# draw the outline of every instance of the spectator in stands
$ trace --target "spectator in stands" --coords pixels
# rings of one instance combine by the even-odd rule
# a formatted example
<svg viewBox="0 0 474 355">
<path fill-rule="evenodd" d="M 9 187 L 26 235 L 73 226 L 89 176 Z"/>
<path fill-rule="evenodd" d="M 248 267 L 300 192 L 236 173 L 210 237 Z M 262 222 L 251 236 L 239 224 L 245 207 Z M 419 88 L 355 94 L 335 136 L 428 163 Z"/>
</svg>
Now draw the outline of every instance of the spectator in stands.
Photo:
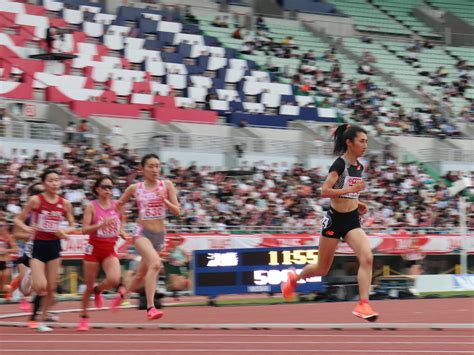
<svg viewBox="0 0 474 355">
<path fill-rule="evenodd" d="M 47 27 L 46 30 L 45 40 L 47 49 L 47 53 L 51 53 L 53 51 L 53 47 L 54 41 L 56 38 L 57 32 L 57 28 L 53 26 L 54 27 Z"/>
<path fill-rule="evenodd" d="M 68 125 L 65 130 L 65 142 L 66 144 L 70 144 L 74 142 L 75 140 L 75 136 L 78 130 L 77 129 L 75 126 L 74 122 L 69 122 Z"/>
<path fill-rule="evenodd" d="M 292 36 L 286 36 L 282 41 L 282 45 L 287 48 L 292 49 L 298 49 L 298 46 L 296 45 L 294 40 Z"/>
<path fill-rule="evenodd" d="M 408 52 L 405 58 L 404 57 L 406 63 L 411 64 L 419 61 L 418 57 L 418 53 L 414 51 L 409 51 L 411 52 Z"/>
<path fill-rule="evenodd" d="M 416 40 L 412 45 L 408 46 L 407 50 L 411 51 L 420 52 L 422 48 L 422 43 L 418 40 Z"/>
<path fill-rule="evenodd" d="M 372 68 L 369 64 L 365 63 L 366 64 L 363 63 L 359 64 L 358 71 L 359 74 L 368 75 L 374 75 L 374 72 Z"/>
<path fill-rule="evenodd" d="M 269 31 L 268 27 L 265 22 L 262 16 L 263 15 L 258 15 L 257 19 L 256 20 L 256 26 L 257 30 Z"/>
<path fill-rule="evenodd" d="M 7 113 L 5 108 L 0 108 L 0 136 L 6 136 L 11 125 L 11 118 Z"/>
<path fill-rule="evenodd" d="M 362 60 L 364 63 L 376 63 L 376 59 L 372 54 L 370 51 L 364 51 L 363 55 Z"/>
<path fill-rule="evenodd" d="M 325 51 L 324 56 L 324 60 L 329 61 L 336 61 L 336 53 L 335 48 L 331 48 L 331 50 L 329 50 Z"/>
<path fill-rule="evenodd" d="M 236 25 L 236 28 L 232 35 L 232 38 L 237 39 L 243 39 L 242 30 L 242 28 L 240 26 Z"/>
<path fill-rule="evenodd" d="M 228 16 L 216 16 L 211 25 L 217 27 L 228 28 L 229 26 L 228 20 Z"/>
<path fill-rule="evenodd" d="M 253 47 L 250 42 L 243 42 L 239 50 L 240 53 L 245 54 L 252 54 L 253 52 Z"/>
<path fill-rule="evenodd" d="M 423 43 L 422 47 L 428 49 L 432 49 L 434 46 L 427 40 L 426 39 Z"/>
<path fill-rule="evenodd" d="M 212 26 L 217 27 L 221 27 L 221 17 L 219 16 L 215 16 L 215 17 L 212 23 L 211 24 Z"/>
<path fill-rule="evenodd" d="M 89 136 L 91 132 L 91 129 L 89 125 L 86 120 L 83 119 L 79 125 L 78 128 L 79 138 L 82 143 L 88 143 Z"/>
<path fill-rule="evenodd" d="M 193 24 L 199 24 L 199 20 L 193 15 L 191 11 L 191 7 L 188 5 L 186 5 L 185 9 L 184 20 L 185 22 Z"/>
<path fill-rule="evenodd" d="M 314 51 L 315 50 L 310 50 L 303 55 L 303 60 L 316 60 L 316 55 Z"/>
</svg>

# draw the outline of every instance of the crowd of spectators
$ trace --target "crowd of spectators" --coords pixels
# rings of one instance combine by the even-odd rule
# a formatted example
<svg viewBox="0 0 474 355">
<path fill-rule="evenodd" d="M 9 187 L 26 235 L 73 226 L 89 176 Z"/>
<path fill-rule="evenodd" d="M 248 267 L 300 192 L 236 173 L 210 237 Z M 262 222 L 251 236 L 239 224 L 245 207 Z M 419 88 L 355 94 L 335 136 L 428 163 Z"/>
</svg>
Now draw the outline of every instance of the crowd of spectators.
<svg viewBox="0 0 474 355">
<path fill-rule="evenodd" d="M 334 62 L 329 72 L 318 69 L 317 62 L 312 64 L 306 60 L 302 60 L 298 73 L 292 77 L 292 82 L 298 95 L 313 95 L 320 100 L 309 104 L 309 106 L 320 107 L 336 107 L 339 114 L 343 117 L 349 116 L 360 124 L 373 126 L 379 134 L 401 134 L 430 135 L 436 137 L 454 137 L 463 135 L 459 123 L 474 123 L 474 102 L 466 106 L 459 112 L 454 112 L 453 105 L 447 96 L 439 103 L 426 103 L 413 110 L 408 110 L 397 96 L 389 89 L 378 87 L 368 74 L 357 79 L 347 78 L 341 69 L 339 60 L 329 58 L 324 59 Z M 363 64 L 359 70 L 368 70 L 367 65 Z"/>
<path fill-rule="evenodd" d="M 417 92 L 426 99 L 425 103 L 414 109 L 408 109 L 402 102 L 389 88 L 377 86 L 371 78 L 376 72 L 373 66 L 377 61 L 370 51 L 364 51 L 356 71 L 360 75 L 359 79 L 350 78 L 342 72 L 338 57 L 338 53 L 335 47 L 320 53 L 311 50 L 302 54 L 296 54 L 293 49 L 299 49 L 292 36 L 287 36 L 280 42 L 274 39 L 263 18 L 258 18 L 254 34 L 237 26 L 231 37 L 242 40 L 240 52 L 244 54 L 264 54 L 269 58 L 264 69 L 274 73 L 277 77 L 288 77 L 287 68 L 279 67 L 271 62 L 272 57 L 300 59 L 300 66 L 297 73 L 291 76 L 295 94 L 300 95 L 311 95 L 322 99 L 306 105 L 313 107 L 337 107 L 340 115 L 353 117 L 358 123 L 374 126 L 379 134 L 404 134 L 427 135 L 441 138 L 462 136 L 461 123 L 474 123 L 474 103 L 467 105 L 458 113 L 454 108 L 450 98 L 463 96 L 466 90 L 471 87 L 471 79 L 466 61 L 460 60 L 456 66 L 459 71 L 459 79 L 451 82 L 446 79 L 446 71 L 443 66 L 433 73 L 425 73 L 428 77 L 427 85 L 439 86 L 443 88 L 442 100 L 438 102 L 430 101 L 431 95 L 423 89 L 423 85 L 417 86 Z M 414 65 L 416 70 L 417 53 L 426 48 L 433 48 L 433 44 L 426 42 L 417 42 L 407 49 L 406 60 Z M 320 69 L 320 62 L 332 63 L 331 70 L 325 71 Z M 230 26 L 226 18 L 226 26 Z"/>
<path fill-rule="evenodd" d="M 260 230 L 271 227 L 288 232 L 301 232 L 305 230 L 317 233 L 320 227 L 320 220 L 324 212 L 329 207 L 330 199 L 319 197 L 319 191 L 327 172 L 327 167 L 304 168 L 296 165 L 278 164 L 268 165 L 263 163 L 252 166 L 242 165 L 239 174 L 213 171 L 210 167 L 201 167 L 196 164 L 184 168 L 176 159 L 163 163 L 163 174 L 176 184 L 183 213 L 179 218 L 169 217 L 169 229 L 179 226 L 187 226 L 184 231 L 210 230 L 223 232 L 239 226 L 247 226 Z M 93 196 L 91 187 L 95 178 L 101 174 L 112 175 L 115 183 L 113 194 L 117 199 L 128 185 L 140 178 L 139 167 L 140 157 L 125 145 L 117 150 L 106 144 L 97 149 L 80 142 L 65 144 L 64 156 L 44 155 L 38 151 L 32 157 L 16 153 L 9 159 L 0 159 L 0 209 L 2 216 L 9 220 L 20 211 L 27 198 L 27 187 L 34 182 L 46 167 L 54 166 L 62 172 L 62 195 L 72 202 L 76 221 L 81 222 L 84 207 Z M 424 228 L 437 227 L 439 232 L 449 232 L 458 225 L 458 202 L 448 196 L 447 184 L 458 179 L 459 174 L 451 173 L 439 181 L 434 181 L 414 164 L 401 164 L 389 159 L 383 163 L 376 159 L 368 157 L 365 161 L 368 187 L 361 199 L 369 203 L 370 211 L 365 217 L 365 225 L 375 230 L 395 232 L 401 228 L 418 227 Z M 128 222 L 134 222 L 136 215 L 134 204 L 130 204 L 127 211 Z M 474 227 L 474 209 L 472 203 L 469 208 L 468 225 Z"/>
</svg>

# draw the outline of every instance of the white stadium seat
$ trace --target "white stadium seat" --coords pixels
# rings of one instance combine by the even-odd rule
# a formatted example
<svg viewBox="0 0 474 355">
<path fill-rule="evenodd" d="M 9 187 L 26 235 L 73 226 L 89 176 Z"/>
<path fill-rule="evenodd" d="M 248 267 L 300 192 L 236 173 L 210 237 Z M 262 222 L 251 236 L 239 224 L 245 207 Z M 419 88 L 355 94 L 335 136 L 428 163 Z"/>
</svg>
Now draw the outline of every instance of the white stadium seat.
<svg viewBox="0 0 474 355">
<path fill-rule="evenodd" d="M 83 25 L 84 32 L 90 37 L 96 37 L 94 38 L 101 37 L 104 33 L 104 25 L 99 23 L 85 21 Z"/>
<path fill-rule="evenodd" d="M 300 112 L 300 108 L 299 106 L 285 105 L 281 105 L 280 108 L 279 114 L 284 115 L 289 115 L 298 116 Z"/>
<path fill-rule="evenodd" d="M 224 67 L 227 65 L 227 58 L 215 57 L 211 57 L 213 56 L 209 57 L 208 63 L 207 70 L 215 71 Z"/>
<path fill-rule="evenodd" d="M 155 21 L 160 21 L 162 17 L 160 14 L 154 14 L 146 13 L 142 13 L 142 17 L 146 18 L 144 19 L 149 19 Z"/>
<path fill-rule="evenodd" d="M 187 74 L 187 69 L 185 65 L 184 64 L 170 63 L 165 63 L 166 69 L 167 69 L 167 73 L 174 74 L 188 75 Z"/>
<path fill-rule="evenodd" d="M 203 36 L 194 34 L 178 33 L 174 36 L 174 40 L 172 44 L 177 45 L 181 43 L 187 43 L 193 45 L 197 45 L 204 46 L 205 44 Z"/>
<path fill-rule="evenodd" d="M 180 33 L 182 30 L 182 23 L 164 21 L 160 21 L 157 25 L 157 31 L 168 32 L 176 33 Z"/>
<path fill-rule="evenodd" d="M 236 90 L 220 89 L 216 89 L 219 100 L 238 101 L 240 101 L 240 97 L 237 91 Z"/>
<path fill-rule="evenodd" d="M 47 0 L 43 0 L 43 5 L 45 9 L 49 11 L 58 12 L 64 8 L 64 3 L 59 1 Z"/>
<path fill-rule="evenodd" d="M 196 102 L 205 102 L 205 98 L 208 92 L 208 90 L 207 88 L 199 87 L 188 87 L 188 96 L 194 100 Z"/>
<path fill-rule="evenodd" d="M 164 76 L 166 73 L 166 68 L 164 63 L 160 61 L 156 61 L 148 60 L 147 59 L 145 68 L 151 75 L 156 76 Z"/>
<path fill-rule="evenodd" d="M 265 110 L 263 105 L 259 103 L 243 102 L 243 106 L 244 108 L 247 112 L 256 113 L 264 113 Z"/>
<path fill-rule="evenodd" d="M 243 76 L 244 76 L 245 70 L 243 69 L 227 69 L 225 75 L 225 82 L 230 83 L 236 83 L 242 80 Z"/>
<path fill-rule="evenodd" d="M 130 95 L 133 88 L 133 82 L 129 81 L 121 80 L 114 80 L 112 81 L 111 90 L 113 91 L 119 96 L 128 96 Z"/>
<path fill-rule="evenodd" d="M 194 108 L 195 104 L 193 99 L 186 97 L 175 97 L 174 99 L 176 108 L 177 107 L 181 107 Z"/>
<path fill-rule="evenodd" d="M 295 96 L 295 98 L 297 102 L 300 107 L 304 107 L 308 105 L 313 105 L 314 103 L 314 97 L 310 96 Z"/>
<path fill-rule="evenodd" d="M 213 110 L 224 111 L 228 111 L 229 109 L 229 102 L 225 100 L 210 100 L 210 108 Z"/>
<path fill-rule="evenodd" d="M 94 21 L 98 23 L 102 23 L 106 25 L 109 25 L 116 19 L 116 15 L 102 13 L 98 13 L 94 15 Z"/>
<path fill-rule="evenodd" d="M 134 104 L 144 104 L 153 105 L 154 101 L 154 95 L 135 93 L 131 95 L 131 103 Z"/>
<path fill-rule="evenodd" d="M 174 74 L 168 74 L 167 77 L 167 82 L 172 88 L 182 90 L 180 89 L 185 89 L 187 86 L 187 77 L 186 75 Z"/>
<path fill-rule="evenodd" d="M 74 24 L 77 25 L 82 24 L 83 20 L 83 12 L 79 10 L 69 9 L 65 8 L 63 11 L 63 17 L 66 22 L 70 24 Z"/>
<path fill-rule="evenodd" d="M 100 7 L 84 5 L 80 5 L 79 8 L 80 11 L 85 12 L 95 13 L 95 14 L 100 12 L 101 8 Z"/>
<path fill-rule="evenodd" d="M 120 35 L 114 35 L 104 35 L 104 45 L 108 48 L 114 50 L 122 50 L 124 47 L 124 37 Z"/>
<path fill-rule="evenodd" d="M 198 87 L 211 88 L 213 84 L 212 80 L 209 77 L 203 76 L 194 75 L 190 77 L 193 86 Z"/>
<path fill-rule="evenodd" d="M 281 97 L 282 96 L 273 94 L 267 93 L 263 93 L 261 99 L 261 103 L 265 105 L 266 107 L 270 107 L 274 108 L 280 106 L 281 101 Z"/>
<path fill-rule="evenodd" d="M 152 81 L 150 84 L 151 86 L 151 91 L 161 96 L 168 96 L 170 92 L 170 88 L 169 85 L 155 82 Z"/>
</svg>

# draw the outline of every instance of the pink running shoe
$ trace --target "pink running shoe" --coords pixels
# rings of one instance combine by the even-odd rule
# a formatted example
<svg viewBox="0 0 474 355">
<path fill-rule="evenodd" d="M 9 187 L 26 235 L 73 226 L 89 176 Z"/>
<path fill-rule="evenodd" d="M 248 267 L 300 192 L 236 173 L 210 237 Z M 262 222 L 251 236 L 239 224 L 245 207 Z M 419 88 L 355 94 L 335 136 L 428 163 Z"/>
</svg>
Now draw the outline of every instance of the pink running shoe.
<svg viewBox="0 0 474 355">
<path fill-rule="evenodd" d="M 82 317 L 81 316 L 80 321 L 77 330 L 80 331 L 88 331 L 90 329 L 89 326 L 88 318 Z"/>
<path fill-rule="evenodd" d="M 20 301 L 20 307 L 19 305 L 20 310 L 24 311 L 25 312 L 31 312 L 31 304 L 24 298 L 23 297 Z"/>
<path fill-rule="evenodd" d="M 147 311 L 147 316 L 148 320 L 156 320 L 162 317 L 163 316 L 163 312 L 159 310 L 157 310 L 154 306 Z"/>
<path fill-rule="evenodd" d="M 287 278 L 287 282 L 282 283 L 281 286 L 281 290 L 284 297 L 287 302 L 292 300 L 294 296 L 297 283 L 296 279 L 297 275 L 294 269 L 292 269 L 288 271 Z"/>
<path fill-rule="evenodd" d="M 110 306 L 110 307 L 112 311 L 116 311 L 117 309 L 122 303 L 124 301 L 125 289 L 122 285 L 118 290 L 118 295 L 111 301 Z"/>
<path fill-rule="evenodd" d="M 102 293 L 99 292 L 94 294 L 94 301 L 96 308 L 100 309 L 103 308 L 104 304 L 104 302 L 103 298 Z"/>
</svg>

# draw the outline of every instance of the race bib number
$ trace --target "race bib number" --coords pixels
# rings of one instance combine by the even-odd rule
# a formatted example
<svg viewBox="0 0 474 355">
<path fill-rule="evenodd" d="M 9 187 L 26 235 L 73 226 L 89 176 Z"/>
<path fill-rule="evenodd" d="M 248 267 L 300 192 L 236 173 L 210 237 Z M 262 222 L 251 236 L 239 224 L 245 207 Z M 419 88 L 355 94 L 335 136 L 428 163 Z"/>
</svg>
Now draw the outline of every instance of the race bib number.
<svg viewBox="0 0 474 355">
<path fill-rule="evenodd" d="M 99 229 L 97 233 L 97 236 L 101 238 L 111 238 L 116 237 L 119 235 L 120 221 L 118 218 L 113 222 L 115 223 L 110 224 Z"/>
<path fill-rule="evenodd" d="M 332 220 L 330 216 L 326 215 L 321 220 L 321 226 L 323 230 L 327 229 L 332 224 Z"/>
<path fill-rule="evenodd" d="M 50 232 L 54 232 L 58 231 L 60 223 L 62 220 L 62 214 L 58 212 L 49 212 L 45 211 L 39 215 L 37 226 L 41 231 Z"/>
<path fill-rule="evenodd" d="M 142 215 L 142 219 L 153 219 L 158 218 L 163 216 L 165 210 L 163 206 L 157 202 L 152 202 L 150 203 L 149 203 L 144 207 Z"/>
<path fill-rule="evenodd" d="M 33 243 L 29 241 L 28 243 L 27 241 L 24 247 L 24 254 L 28 255 L 26 256 L 31 256 L 33 247 Z"/>
<path fill-rule="evenodd" d="M 360 177 L 356 177 L 346 176 L 345 179 L 344 184 L 344 188 L 355 186 L 358 183 L 364 180 Z M 359 194 L 359 192 L 354 192 L 352 193 L 347 193 L 343 195 L 340 196 L 342 197 L 356 199 L 358 198 Z"/>
<path fill-rule="evenodd" d="M 87 255 L 91 255 L 93 252 L 93 245 L 89 244 L 87 244 L 87 247 L 86 245 L 84 253 Z"/>
</svg>

